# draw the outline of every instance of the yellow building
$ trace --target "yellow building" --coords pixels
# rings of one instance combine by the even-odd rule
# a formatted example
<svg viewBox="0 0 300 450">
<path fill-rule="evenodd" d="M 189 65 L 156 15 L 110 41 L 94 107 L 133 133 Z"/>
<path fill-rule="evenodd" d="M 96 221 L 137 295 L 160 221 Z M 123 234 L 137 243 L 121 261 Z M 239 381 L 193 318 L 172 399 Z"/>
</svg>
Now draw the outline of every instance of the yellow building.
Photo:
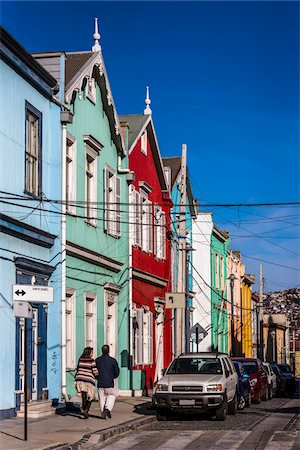
<svg viewBox="0 0 300 450">
<path fill-rule="evenodd" d="M 264 335 L 264 358 L 267 362 L 279 364 L 282 363 L 290 363 L 290 352 L 289 327 L 287 317 L 283 314 L 271 314 L 269 315 L 263 315 Z"/>
<path fill-rule="evenodd" d="M 250 274 L 243 273 L 242 278 L 242 285 L 241 289 L 242 293 L 242 314 L 241 334 L 242 340 L 242 354 L 246 357 L 253 357 L 252 331 L 252 286 L 255 281 L 255 276 Z M 244 272 L 244 264 L 243 267 Z"/>
</svg>

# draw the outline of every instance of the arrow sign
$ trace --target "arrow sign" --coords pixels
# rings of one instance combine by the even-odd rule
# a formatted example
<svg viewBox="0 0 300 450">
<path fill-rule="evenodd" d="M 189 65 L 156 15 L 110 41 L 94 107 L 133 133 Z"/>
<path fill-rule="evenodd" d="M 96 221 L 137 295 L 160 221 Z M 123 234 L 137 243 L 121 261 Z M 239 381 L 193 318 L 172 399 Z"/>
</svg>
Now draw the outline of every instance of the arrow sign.
<svg viewBox="0 0 300 450">
<path fill-rule="evenodd" d="M 13 285 L 13 300 L 16 301 L 22 300 L 22 302 L 45 303 L 53 302 L 54 297 L 53 296 L 53 287 L 46 286 L 28 285 Z"/>
<path fill-rule="evenodd" d="M 19 295 L 24 296 L 25 295 L 25 291 L 23 289 L 22 291 L 18 290 L 14 293 L 18 296 L 21 296 Z"/>
</svg>

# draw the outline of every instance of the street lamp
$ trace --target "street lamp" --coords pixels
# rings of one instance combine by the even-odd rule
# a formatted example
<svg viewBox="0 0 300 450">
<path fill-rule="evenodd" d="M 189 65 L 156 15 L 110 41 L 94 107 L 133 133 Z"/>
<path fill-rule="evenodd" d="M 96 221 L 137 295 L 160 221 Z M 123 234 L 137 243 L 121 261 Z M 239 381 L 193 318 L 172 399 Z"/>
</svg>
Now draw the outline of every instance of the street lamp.
<svg viewBox="0 0 300 450">
<path fill-rule="evenodd" d="M 273 364 L 275 364 L 276 363 L 275 358 L 275 342 L 276 332 L 273 328 L 273 330 L 271 330 L 270 335 L 272 339 L 272 356 Z"/>
</svg>

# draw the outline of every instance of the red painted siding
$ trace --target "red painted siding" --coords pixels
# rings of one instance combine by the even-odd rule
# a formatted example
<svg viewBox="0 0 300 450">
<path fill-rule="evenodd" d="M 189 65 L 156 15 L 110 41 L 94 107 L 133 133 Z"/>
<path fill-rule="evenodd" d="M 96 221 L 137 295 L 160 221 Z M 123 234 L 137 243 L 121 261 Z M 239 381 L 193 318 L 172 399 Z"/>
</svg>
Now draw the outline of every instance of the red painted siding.
<svg viewBox="0 0 300 450">
<path fill-rule="evenodd" d="M 132 300 L 138 308 L 142 305 L 149 307 L 150 311 L 155 313 L 154 297 L 164 298 L 166 292 L 170 291 L 171 286 L 170 281 L 171 272 L 170 245 L 170 241 L 166 238 L 166 256 L 165 260 L 160 260 L 155 257 L 153 253 L 149 254 L 137 247 L 133 247 L 132 252 L 132 268 L 141 270 L 161 278 L 167 281 L 165 288 L 155 286 L 145 281 L 133 279 L 132 292 Z M 152 192 L 148 195 L 148 199 L 152 202 L 152 214 L 155 203 L 159 204 L 166 215 L 166 235 L 169 228 L 171 201 L 168 194 L 162 192 L 157 170 L 149 139 L 147 139 L 147 156 L 141 152 L 141 140 L 139 140 L 129 156 L 129 169 L 135 172 L 135 179 L 134 183 L 135 190 L 140 191 L 139 182 L 144 181 L 152 188 Z M 165 309 L 164 334 L 164 368 L 168 365 L 172 357 L 171 327 L 172 323 L 170 310 Z M 146 374 L 146 388 L 150 390 L 153 386 L 156 364 L 155 319 L 153 321 L 153 364 L 135 367 L 136 370 L 144 370 Z M 154 231 L 151 239 L 154 243 Z"/>
</svg>

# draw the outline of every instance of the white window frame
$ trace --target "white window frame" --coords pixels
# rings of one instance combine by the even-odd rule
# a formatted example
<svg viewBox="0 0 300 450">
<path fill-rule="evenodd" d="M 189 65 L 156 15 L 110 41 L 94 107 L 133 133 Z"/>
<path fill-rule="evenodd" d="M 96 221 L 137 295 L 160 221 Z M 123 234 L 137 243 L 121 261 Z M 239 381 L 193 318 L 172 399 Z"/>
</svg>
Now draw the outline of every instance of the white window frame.
<svg viewBox="0 0 300 450">
<path fill-rule="evenodd" d="M 166 234 L 165 230 L 166 224 L 166 215 L 165 213 L 160 206 L 156 204 L 154 208 L 154 212 L 155 232 L 154 230 L 155 238 L 155 256 L 159 259 L 165 260 L 166 256 Z"/>
<path fill-rule="evenodd" d="M 42 113 L 26 101 L 25 104 L 25 163 L 25 191 L 38 197 L 42 191 Z"/>
<path fill-rule="evenodd" d="M 96 82 L 94 78 L 92 77 L 91 77 L 87 79 L 86 88 L 86 97 L 94 104 L 96 104 Z"/>
<path fill-rule="evenodd" d="M 135 342 L 134 361 L 134 365 L 148 365 L 153 364 L 153 313 L 145 307 L 139 307 L 135 309 L 135 314 L 137 325 L 135 332 Z"/>
<path fill-rule="evenodd" d="M 76 142 L 75 138 L 68 133 L 67 135 L 66 152 L 66 211 L 71 214 L 76 214 L 76 205 L 74 204 L 76 201 Z"/>
<path fill-rule="evenodd" d="M 122 233 L 121 230 L 121 178 L 117 176 L 116 171 L 109 166 L 105 164 L 104 175 L 104 181 L 105 213 L 105 231 L 110 235 L 114 237 L 120 237 Z"/>
<path fill-rule="evenodd" d="M 147 155 L 147 130 L 145 130 L 141 136 L 141 152 L 145 155 Z"/>
<path fill-rule="evenodd" d="M 97 298 L 96 293 L 88 292 L 84 292 L 84 319 L 85 341 L 85 347 L 89 346 L 93 348 L 96 353 L 97 349 Z M 91 327 L 91 332 L 90 329 L 90 325 Z"/>
<path fill-rule="evenodd" d="M 74 370 L 76 367 L 76 291 L 73 289 L 67 289 L 66 292 L 66 370 Z"/>
<path fill-rule="evenodd" d="M 133 237 L 132 242 L 134 246 L 141 247 L 142 243 L 142 220 L 141 199 L 140 192 L 135 190 L 133 187 L 131 194 L 132 211 L 132 215 L 130 215 L 131 220 L 129 220 L 133 222 Z"/>
<path fill-rule="evenodd" d="M 96 207 L 97 197 L 97 159 L 98 153 L 86 143 L 85 162 L 85 181 L 86 203 L 86 220 L 90 225 L 97 226 L 97 211 Z"/>
</svg>

